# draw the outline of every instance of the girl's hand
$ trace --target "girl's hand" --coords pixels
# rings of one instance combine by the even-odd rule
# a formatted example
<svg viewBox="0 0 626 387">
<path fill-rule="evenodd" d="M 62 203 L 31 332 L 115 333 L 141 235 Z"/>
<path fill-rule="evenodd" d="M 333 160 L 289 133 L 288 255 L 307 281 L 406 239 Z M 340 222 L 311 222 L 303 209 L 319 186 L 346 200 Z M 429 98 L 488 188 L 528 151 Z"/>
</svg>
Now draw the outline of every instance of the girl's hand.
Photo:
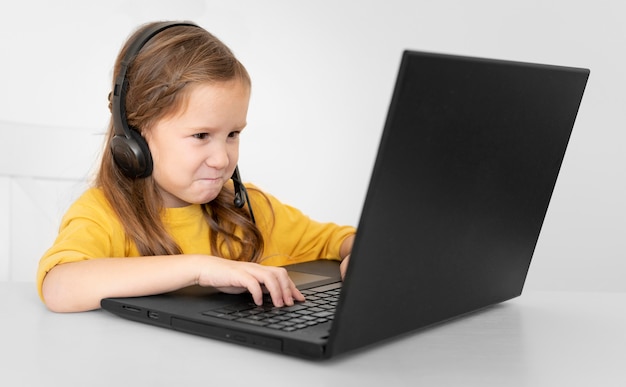
<svg viewBox="0 0 626 387">
<path fill-rule="evenodd" d="M 247 290 L 251 294 L 256 305 L 263 304 L 263 293 L 262 284 L 270 294 L 274 306 L 280 307 L 293 305 L 295 301 L 304 301 L 304 297 L 296 287 L 284 268 L 278 267 L 265 266 L 255 263 L 236 261 L 210 256 L 202 256 L 200 260 L 200 272 L 197 279 L 197 284 L 201 286 L 212 286 L 225 293 L 238 294 Z"/>
<path fill-rule="evenodd" d="M 342 280 L 344 280 L 347 269 L 349 263 L 350 255 L 348 255 L 341 261 L 340 266 L 340 272 Z"/>
</svg>

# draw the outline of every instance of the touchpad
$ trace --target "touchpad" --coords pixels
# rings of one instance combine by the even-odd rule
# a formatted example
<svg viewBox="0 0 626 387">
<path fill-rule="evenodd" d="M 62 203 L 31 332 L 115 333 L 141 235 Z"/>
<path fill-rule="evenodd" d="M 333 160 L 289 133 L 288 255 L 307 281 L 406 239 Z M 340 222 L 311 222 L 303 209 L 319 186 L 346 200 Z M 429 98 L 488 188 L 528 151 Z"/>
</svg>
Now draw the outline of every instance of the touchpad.
<svg viewBox="0 0 626 387">
<path fill-rule="evenodd" d="M 295 271 L 287 271 L 290 277 L 294 283 L 298 288 L 316 286 L 331 282 L 336 282 L 337 280 L 331 277 Z"/>
</svg>

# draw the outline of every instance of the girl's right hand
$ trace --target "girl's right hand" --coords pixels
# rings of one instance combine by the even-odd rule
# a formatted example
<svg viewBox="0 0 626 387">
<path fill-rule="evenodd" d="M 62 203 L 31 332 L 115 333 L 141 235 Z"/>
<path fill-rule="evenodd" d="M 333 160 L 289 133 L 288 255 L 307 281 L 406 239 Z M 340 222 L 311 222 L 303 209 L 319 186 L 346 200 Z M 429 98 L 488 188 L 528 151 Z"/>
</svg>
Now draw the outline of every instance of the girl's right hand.
<svg viewBox="0 0 626 387">
<path fill-rule="evenodd" d="M 304 297 L 296 287 L 284 268 L 280 267 L 264 266 L 256 263 L 235 261 L 212 256 L 200 256 L 200 271 L 196 283 L 201 286 L 212 286 L 225 293 L 237 294 L 249 291 L 256 305 L 263 305 L 263 293 L 262 284 L 270 294 L 274 306 L 280 307 L 293 305 L 295 301 L 304 301 Z"/>
</svg>

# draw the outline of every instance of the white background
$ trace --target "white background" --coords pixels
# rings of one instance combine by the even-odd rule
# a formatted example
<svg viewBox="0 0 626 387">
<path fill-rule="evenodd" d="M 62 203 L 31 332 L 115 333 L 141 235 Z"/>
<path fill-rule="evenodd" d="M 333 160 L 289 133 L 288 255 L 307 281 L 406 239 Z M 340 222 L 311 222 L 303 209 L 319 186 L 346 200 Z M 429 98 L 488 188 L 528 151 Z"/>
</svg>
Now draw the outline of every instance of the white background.
<svg viewBox="0 0 626 387">
<path fill-rule="evenodd" d="M 0 280 L 32 281 L 39 256 L 52 243 L 60 215 L 83 188 L 100 149 L 101 135 L 109 120 L 107 101 L 113 62 L 122 43 L 138 25 L 152 20 L 185 19 L 194 21 L 221 38 L 247 67 L 254 81 L 248 128 L 242 138 L 240 165 L 243 179 L 254 183 L 318 219 L 356 225 L 383 126 L 402 50 L 412 49 L 591 68 L 591 76 L 528 277 L 526 289 L 549 290 L 626 291 L 626 203 L 625 97 L 626 83 L 626 4 L 621 0 L 538 0 L 516 1 L 491 0 L 279 1 L 101 1 L 39 1 L 2 2 L 0 15 Z"/>
</svg>

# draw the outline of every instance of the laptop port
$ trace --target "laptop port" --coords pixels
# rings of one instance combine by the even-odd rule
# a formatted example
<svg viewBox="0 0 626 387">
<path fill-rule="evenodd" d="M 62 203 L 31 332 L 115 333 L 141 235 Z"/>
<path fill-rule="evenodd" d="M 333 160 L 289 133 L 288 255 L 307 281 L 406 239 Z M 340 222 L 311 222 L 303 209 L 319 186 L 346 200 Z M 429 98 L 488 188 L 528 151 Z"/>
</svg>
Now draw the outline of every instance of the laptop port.
<svg viewBox="0 0 626 387">
<path fill-rule="evenodd" d="M 141 312 L 141 309 L 135 307 L 124 305 L 122 305 L 122 309 L 133 312 Z"/>
</svg>

